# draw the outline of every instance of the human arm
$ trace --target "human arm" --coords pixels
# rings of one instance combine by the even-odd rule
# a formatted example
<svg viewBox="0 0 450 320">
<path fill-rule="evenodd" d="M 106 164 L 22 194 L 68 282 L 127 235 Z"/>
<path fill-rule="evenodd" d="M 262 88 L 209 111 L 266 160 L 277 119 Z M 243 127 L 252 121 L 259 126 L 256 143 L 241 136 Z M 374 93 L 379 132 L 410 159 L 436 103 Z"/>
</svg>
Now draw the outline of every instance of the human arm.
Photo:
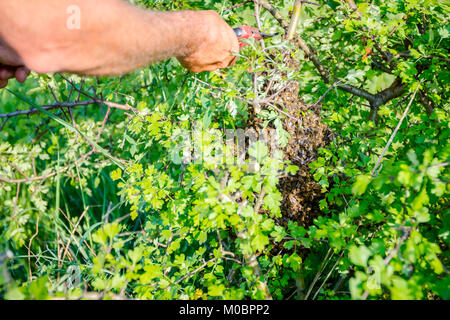
<svg viewBox="0 0 450 320">
<path fill-rule="evenodd" d="M 234 52 L 238 52 L 239 45 L 233 30 L 213 11 L 192 11 L 158 12 L 140 9 L 120 0 L 34 0 L 0 0 L 0 36 L 19 56 L 17 63 L 39 73 L 64 72 L 95 76 L 116 75 L 125 73 L 171 57 L 177 57 L 183 66 L 195 72 L 208 71 L 227 67 L 235 61 Z M 80 15 L 79 28 L 68 27 L 69 16 L 67 9 L 74 4 L 79 8 Z"/>
</svg>

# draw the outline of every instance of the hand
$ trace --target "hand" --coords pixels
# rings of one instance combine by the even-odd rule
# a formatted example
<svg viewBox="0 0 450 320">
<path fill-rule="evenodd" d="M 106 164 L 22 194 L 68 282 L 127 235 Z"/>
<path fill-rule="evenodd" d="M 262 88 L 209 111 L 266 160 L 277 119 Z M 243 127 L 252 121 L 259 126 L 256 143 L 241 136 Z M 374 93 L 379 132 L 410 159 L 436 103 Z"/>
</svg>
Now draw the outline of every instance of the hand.
<svg viewBox="0 0 450 320">
<path fill-rule="evenodd" d="M 182 66 L 196 73 L 204 71 L 212 71 L 217 69 L 224 68 L 234 65 L 238 58 L 232 54 L 239 52 L 239 43 L 236 35 L 232 28 L 223 20 L 217 12 L 213 11 L 198 11 L 195 23 L 197 27 L 194 32 L 195 34 L 189 47 L 188 54 L 178 58 Z"/>
<path fill-rule="evenodd" d="M 18 54 L 7 44 L 0 37 L 0 89 L 6 87 L 9 79 L 16 78 L 21 84 L 25 81 L 30 71 L 24 66 Z"/>
<path fill-rule="evenodd" d="M 0 89 L 6 87 L 8 84 L 8 80 L 14 78 L 15 78 L 21 83 L 23 83 L 26 79 L 30 71 L 25 67 L 23 66 L 16 67 L 10 66 L 8 66 L 0 64 Z"/>
</svg>

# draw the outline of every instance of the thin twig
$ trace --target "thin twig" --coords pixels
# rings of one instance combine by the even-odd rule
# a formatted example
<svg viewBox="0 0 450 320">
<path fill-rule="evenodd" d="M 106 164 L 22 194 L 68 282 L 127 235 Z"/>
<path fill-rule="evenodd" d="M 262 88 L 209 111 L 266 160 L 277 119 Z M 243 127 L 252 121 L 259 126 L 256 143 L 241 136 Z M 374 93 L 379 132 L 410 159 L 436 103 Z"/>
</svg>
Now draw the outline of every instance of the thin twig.
<svg viewBox="0 0 450 320">
<path fill-rule="evenodd" d="M 343 255 L 345 252 L 345 250 L 344 249 L 334 265 L 333 266 L 320 286 L 317 290 L 315 294 L 312 299 L 313 300 L 315 300 L 318 295 L 325 284 L 335 269 L 343 256 Z"/>
<path fill-rule="evenodd" d="M 258 75 L 257 73 L 253 73 L 252 75 L 253 81 L 253 89 L 254 93 L 253 106 L 255 113 L 258 114 L 261 110 L 259 97 L 258 82 Z"/>
<path fill-rule="evenodd" d="M 267 104 L 274 109 L 279 112 L 283 114 L 289 118 L 301 124 L 302 124 L 302 120 L 293 116 L 289 114 L 277 107 L 273 104 L 269 102 L 266 102 L 266 104 Z"/>
<path fill-rule="evenodd" d="M 260 5 L 257 0 L 254 0 L 254 4 L 255 16 L 257 27 L 260 30 L 262 30 L 262 25 L 260 16 L 261 10 Z M 264 39 L 260 39 L 261 47 L 264 51 L 265 50 L 265 46 Z"/>
<path fill-rule="evenodd" d="M 307 300 L 313 289 L 320 276 L 328 263 L 330 254 L 332 253 L 332 248 L 330 248 L 327 252 L 327 253 L 323 261 L 319 270 L 316 274 L 315 277 L 310 285 L 306 295 L 305 296 L 304 300 Z M 334 255 L 334 251 L 330 258 Z"/>
<path fill-rule="evenodd" d="M 20 191 L 20 188 L 21 184 L 19 181 L 17 184 L 16 194 L 15 198 L 14 207 L 12 213 L 12 218 L 15 219 L 15 215 L 17 207 Z"/>
<path fill-rule="evenodd" d="M 388 142 L 380 156 L 376 164 L 371 173 L 372 176 L 374 176 L 384 157 L 387 151 L 392 143 L 402 124 L 408 113 L 414 99 L 419 88 L 419 85 L 418 85 L 411 99 L 400 120 L 397 125 Z"/>
<path fill-rule="evenodd" d="M 111 107 L 108 107 L 107 112 L 102 123 L 102 126 L 99 132 L 98 131 L 97 139 L 98 141 L 101 135 L 104 130 L 105 126 L 107 122 L 111 111 Z"/>
<path fill-rule="evenodd" d="M 177 284 L 190 277 L 194 275 L 202 270 L 211 262 L 215 262 L 218 258 L 214 258 L 205 262 L 200 266 L 191 272 L 190 272 L 176 281 L 174 284 Z"/>
<path fill-rule="evenodd" d="M 89 209 L 89 206 L 87 206 L 83 213 L 81 215 L 77 222 L 73 228 L 72 232 L 70 234 L 69 239 L 64 252 L 62 259 L 63 263 L 64 263 L 65 258 L 67 254 L 70 244 L 75 232 L 78 227 L 78 226 L 86 213 Z"/>
<path fill-rule="evenodd" d="M 75 228 L 74 224 L 72 222 L 63 211 L 60 207 L 59 210 L 63 215 L 68 222 L 69 222 L 72 227 L 72 228 L 76 229 L 77 233 L 81 236 L 79 237 L 83 237 L 83 236 L 79 230 Z M 95 256 L 96 256 L 95 252 L 93 250 L 89 245 L 85 239 L 84 242 L 89 249 L 91 253 Z"/>
<path fill-rule="evenodd" d="M 228 9 L 224 11 L 224 14 L 228 14 L 227 13 L 234 10 L 247 4 L 251 2 L 253 2 L 253 0 L 246 0 L 246 1 L 236 4 L 232 6 Z"/>
<path fill-rule="evenodd" d="M 333 84 L 333 85 L 329 87 L 326 91 L 319 99 L 313 106 L 312 104 L 312 108 L 316 107 L 317 105 L 321 103 L 321 102 L 326 96 L 334 87 L 340 83 L 340 80 L 336 80 Z"/>
<path fill-rule="evenodd" d="M 395 247 L 390 253 L 383 261 L 384 266 L 387 266 L 390 262 L 398 253 L 404 241 L 406 241 L 409 237 L 411 232 L 411 228 L 405 228 L 403 233 Z M 362 301 L 367 299 L 369 295 L 369 291 L 365 291 L 361 297 Z"/>
<path fill-rule="evenodd" d="M 59 103 L 59 101 L 56 96 L 51 86 L 49 84 L 48 87 L 51 93 L 54 98 L 55 101 Z"/>
<path fill-rule="evenodd" d="M 6 124 L 9 118 L 10 117 L 6 117 L 1 127 L 0 126 L 0 131 L 2 131 Z"/>
<path fill-rule="evenodd" d="M 33 239 L 38 235 L 39 229 L 39 221 L 40 217 L 38 214 L 36 224 L 36 231 L 35 233 L 30 239 L 28 247 L 28 257 L 29 275 L 29 280 L 31 283 L 32 279 L 31 262 L 31 247 Z"/>
</svg>

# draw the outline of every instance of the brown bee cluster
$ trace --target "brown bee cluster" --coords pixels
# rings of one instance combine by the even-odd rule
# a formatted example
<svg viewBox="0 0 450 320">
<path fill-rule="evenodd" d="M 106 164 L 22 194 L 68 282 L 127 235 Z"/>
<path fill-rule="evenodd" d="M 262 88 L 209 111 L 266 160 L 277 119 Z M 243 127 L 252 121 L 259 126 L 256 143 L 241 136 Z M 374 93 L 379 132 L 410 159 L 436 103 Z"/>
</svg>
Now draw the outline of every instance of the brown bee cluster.
<svg viewBox="0 0 450 320">
<path fill-rule="evenodd" d="M 308 226 L 312 224 L 314 219 L 320 214 L 319 206 L 319 202 L 322 198 L 321 187 L 314 179 L 309 166 L 311 162 L 317 159 L 319 148 L 326 146 L 332 138 L 332 131 L 321 120 L 320 111 L 322 105 L 306 105 L 299 97 L 299 87 L 297 81 L 289 81 L 284 89 L 280 92 L 274 92 L 277 90 L 269 90 L 269 95 L 277 94 L 274 103 L 288 115 L 284 115 L 284 128 L 290 135 L 290 140 L 284 149 L 285 159 L 290 160 L 292 164 L 299 167 L 297 174 L 284 177 L 280 180 L 279 189 L 283 196 L 282 208 L 283 218 L 286 222 L 290 220 L 298 221 L 301 226 Z M 249 120 L 251 126 L 260 127 L 261 123 L 251 106 Z M 283 60 L 290 69 L 295 68 L 299 68 L 298 64 L 290 55 L 285 55 Z M 267 134 L 273 134 L 273 128 L 267 128 Z M 287 74 L 283 74 L 282 79 L 287 78 Z"/>
</svg>

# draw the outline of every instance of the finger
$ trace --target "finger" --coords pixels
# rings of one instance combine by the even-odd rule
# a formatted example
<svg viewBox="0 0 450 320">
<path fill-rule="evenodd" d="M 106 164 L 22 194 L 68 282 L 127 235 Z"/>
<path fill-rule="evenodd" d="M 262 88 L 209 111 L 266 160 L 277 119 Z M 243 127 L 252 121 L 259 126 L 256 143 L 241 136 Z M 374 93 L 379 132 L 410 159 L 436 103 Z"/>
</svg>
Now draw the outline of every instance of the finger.
<svg viewBox="0 0 450 320">
<path fill-rule="evenodd" d="M 14 69 L 10 67 L 2 66 L 0 70 L 0 80 L 7 80 L 14 77 L 15 71 L 15 67 Z"/>
<path fill-rule="evenodd" d="M 30 72 L 30 70 L 25 67 L 20 67 L 16 69 L 15 76 L 18 82 L 22 83 L 25 82 L 26 79 Z"/>
<path fill-rule="evenodd" d="M 190 70 L 195 73 L 204 72 L 209 72 L 214 71 L 220 68 L 221 68 L 221 64 L 215 63 L 211 64 L 201 66 L 191 67 Z"/>
<path fill-rule="evenodd" d="M 220 62 L 215 63 L 214 65 L 215 65 L 217 69 L 224 69 L 229 67 L 235 64 L 237 57 L 233 56 L 229 57 L 228 57 Z"/>
<path fill-rule="evenodd" d="M 232 44 L 232 53 L 235 54 L 240 52 L 240 43 L 236 36 L 235 37 L 234 31 L 233 31 L 230 36 L 230 40 Z"/>
<path fill-rule="evenodd" d="M 236 63 L 238 59 L 238 57 L 236 56 L 234 57 L 233 57 L 228 65 L 228 67 L 234 66 Z"/>
<path fill-rule="evenodd" d="M 0 89 L 3 88 L 5 88 L 8 84 L 8 80 L 0 80 Z"/>
</svg>

